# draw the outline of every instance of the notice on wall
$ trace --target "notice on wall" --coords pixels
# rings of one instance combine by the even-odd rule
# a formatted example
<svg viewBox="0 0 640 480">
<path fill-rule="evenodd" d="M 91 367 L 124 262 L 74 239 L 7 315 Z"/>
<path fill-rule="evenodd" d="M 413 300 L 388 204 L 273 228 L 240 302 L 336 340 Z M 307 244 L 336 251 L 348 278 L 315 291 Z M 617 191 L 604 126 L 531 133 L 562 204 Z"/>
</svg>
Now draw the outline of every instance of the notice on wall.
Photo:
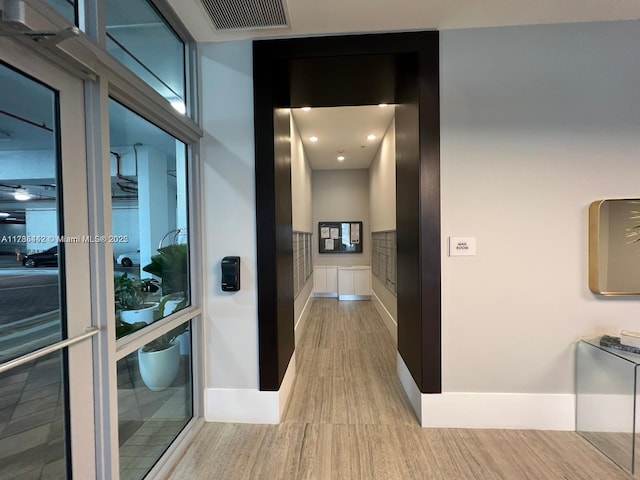
<svg viewBox="0 0 640 480">
<path fill-rule="evenodd" d="M 361 221 L 349 220 L 351 221 L 326 221 L 318 222 L 318 253 L 340 254 L 363 254 L 363 243 L 365 242 L 363 224 Z"/>
<path fill-rule="evenodd" d="M 352 223 L 351 225 L 350 242 L 353 244 L 358 244 L 360 241 L 360 224 L 356 223 Z"/>
</svg>

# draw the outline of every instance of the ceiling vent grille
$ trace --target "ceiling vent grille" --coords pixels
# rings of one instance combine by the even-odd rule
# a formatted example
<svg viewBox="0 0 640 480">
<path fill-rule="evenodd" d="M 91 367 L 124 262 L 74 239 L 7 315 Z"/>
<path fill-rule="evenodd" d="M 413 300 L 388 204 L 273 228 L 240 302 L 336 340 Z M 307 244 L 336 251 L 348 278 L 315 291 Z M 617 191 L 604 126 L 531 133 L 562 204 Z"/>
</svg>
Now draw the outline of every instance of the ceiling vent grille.
<svg viewBox="0 0 640 480">
<path fill-rule="evenodd" d="M 283 0 L 201 0 L 217 30 L 238 30 L 271 28 L 284 27 L 288 26 L 283 3 Z"/>
</svg>

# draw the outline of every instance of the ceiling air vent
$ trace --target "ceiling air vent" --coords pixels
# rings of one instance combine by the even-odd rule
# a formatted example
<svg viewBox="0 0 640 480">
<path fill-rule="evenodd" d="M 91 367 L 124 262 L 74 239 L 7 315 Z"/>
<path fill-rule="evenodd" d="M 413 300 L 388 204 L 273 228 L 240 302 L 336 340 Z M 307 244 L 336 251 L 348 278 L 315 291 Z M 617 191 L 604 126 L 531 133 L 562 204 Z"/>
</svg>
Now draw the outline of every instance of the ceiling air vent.
<svg viewBox="0 0 640 480">
<path fill-rule="evenodd" d="M 217 30 L 230 30 L 257 29 L 283 27 L 288 27 L 283 0 L 201 0 Z"/>
</svg>

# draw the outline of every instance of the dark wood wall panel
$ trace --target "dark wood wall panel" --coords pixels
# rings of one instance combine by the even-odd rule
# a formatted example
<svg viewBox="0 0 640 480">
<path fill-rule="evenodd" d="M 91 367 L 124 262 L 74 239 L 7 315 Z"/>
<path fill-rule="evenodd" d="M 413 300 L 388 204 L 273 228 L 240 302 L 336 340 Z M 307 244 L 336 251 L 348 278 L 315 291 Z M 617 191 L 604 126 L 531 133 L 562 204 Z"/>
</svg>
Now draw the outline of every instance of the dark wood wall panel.
<svg viewBox="0 0 640 480">
<path fill-rule="evenodd" d="M 421 242 L 420 187 L 421 161 L 420 156 L 419 94 L 419 80 L 418 76 L 419 58 L 417 54 L 404 54 L 397 58 L 396 74 L 398 78 L 397 101 L 395 116 L 396 140 L 396 224 L 397 246 L 397 304 L 398 326 L 398 350 L 418 386 L 422 385 L 422 301 L 420 251 Z"/>
<path fill-rule="evenodd" d="M 268 55 L 260 55 L 260 45 L 254 45 L 254 119 L 256 158 L 257 258 L 258 307 L 260 390 L 278 391 L 293 351 L 293 293 L 292 270 L 291 203 L 290 150 L 288 145 L 289 131 L 288 112 L 273 109 L 274 88 L 277 68 Z"/>
<path fill-rule="evenodd" d="M 395 84 L 394 57 L 390 55 L 363 55 L 359 56 L 339 56 L 292 59 L 290 63 L 290 107 L 300 107 L 312 105 L 317 107 L 330 106 L 349 106 L 368 105 L 380 103 L 394 103 L 395 93 Z"/>
<path fill-rule="evenodd" d="M 420 94 L 420 158 L 421 170 L 420 179 L 421 255 L 420 259 L 421 271 L 422 323 L 422 375 L 421 392 L 426 393 L 438 393 L 442 392 L 441 357 L 441 219 L 440 184 L 440 113 L 439 90 L 439 39 L 437 35 L 430 41 L 421 43 L 419 68 Z"/>
<path fill-rule="evenodd" d="M 407 33 L 343 36 L 261 41 L 254 42 L 254 88 L 256 143 L 256 180 L 258 247 L 258 296 L 260 367 L 260 389 L 275 390 L 279 388 L 294 348 L 291 230 L 290 158 L 286 160 L 285 147 L 274 140 L 285 128 L 279 129 L 280 119 L 274 120 L 274 111 L 279 107 L 302 106 L 332 106 L 386 103 L 397 103 L 396 119 L 398 206 L 398 322 L 399 350 L 422 393 L 437 393 L 441 391 L 440 304 L 440 237 L 438 32 L 413 32 Z M 328 78 L 341 68 L 342 79 Z"/>
</svg>

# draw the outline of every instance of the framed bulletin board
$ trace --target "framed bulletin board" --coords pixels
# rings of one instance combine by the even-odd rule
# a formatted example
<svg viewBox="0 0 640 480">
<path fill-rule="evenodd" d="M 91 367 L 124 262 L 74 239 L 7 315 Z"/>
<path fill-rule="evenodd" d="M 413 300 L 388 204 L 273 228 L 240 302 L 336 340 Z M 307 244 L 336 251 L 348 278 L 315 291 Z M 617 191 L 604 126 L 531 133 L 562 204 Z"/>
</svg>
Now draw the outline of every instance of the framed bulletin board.
<svg viewBox="0 0 640 480">
<path fill-rule="evenodd" d="M 318 223 L 319 253 L 335 254 L 336 253 L 362 253 L 363 249 L 363 221 L 327 221 Z"/>
</svg>

